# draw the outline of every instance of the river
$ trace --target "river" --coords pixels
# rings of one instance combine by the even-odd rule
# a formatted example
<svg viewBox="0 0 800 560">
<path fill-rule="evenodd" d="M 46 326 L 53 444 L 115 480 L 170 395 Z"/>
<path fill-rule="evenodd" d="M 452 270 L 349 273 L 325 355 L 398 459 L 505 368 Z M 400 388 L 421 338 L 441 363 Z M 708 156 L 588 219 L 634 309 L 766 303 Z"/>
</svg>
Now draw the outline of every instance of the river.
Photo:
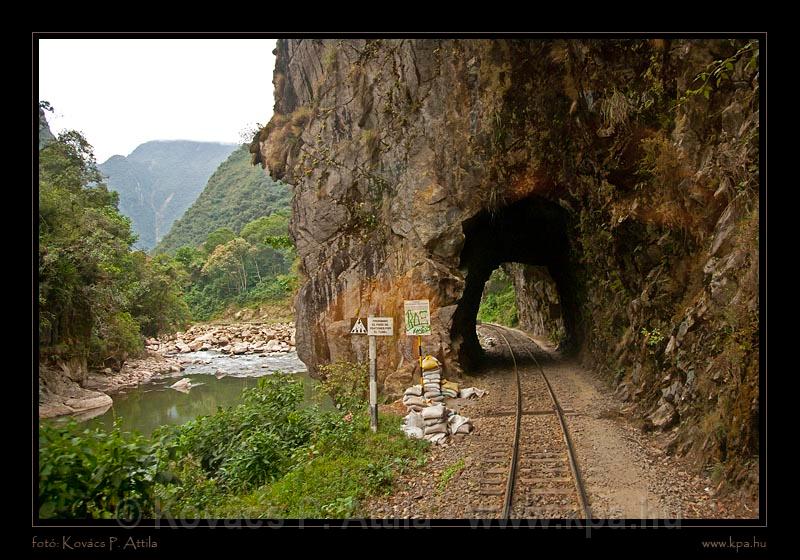
<svg viewBox="0 0 800 560">
<path fill-rule="evenodd" d="M 120 418 L 123 431 L 136 431 L 149 436 L 158 426 L 182 424 L 199 416 L 213 414 L 220 407 L 228 407 L 240 403 L 243 389 L 255 387 L 259 378 L 277 372 L 291 373 L 303 380 L 307 402 L 311 402 L 316 381 L 308 376 L 305 365 L 292 353 L 261 356 L 256 354 L 246 355 L 229 355 L 213 351 L 199 351 L 180 355 L 186 371 L 167 377 L 155 378 L 149 382 L 113 395 L 113 405 L 107 409 L 100 409 L 75 417 L 88 427 L 112 427 L 115 419 Z M 182 392 L 169 387 L 182 378 L 188 378 L 192 386 L 188 392 Z M 327 399 L 322 403 L 323 409 L 333 405 Z M 51 421 L 56 422 L 65 421 L 68 417 L 59 417 Z M 226 374 L 220 378 L 216 377 L 218 372 Z"/>
</svg>

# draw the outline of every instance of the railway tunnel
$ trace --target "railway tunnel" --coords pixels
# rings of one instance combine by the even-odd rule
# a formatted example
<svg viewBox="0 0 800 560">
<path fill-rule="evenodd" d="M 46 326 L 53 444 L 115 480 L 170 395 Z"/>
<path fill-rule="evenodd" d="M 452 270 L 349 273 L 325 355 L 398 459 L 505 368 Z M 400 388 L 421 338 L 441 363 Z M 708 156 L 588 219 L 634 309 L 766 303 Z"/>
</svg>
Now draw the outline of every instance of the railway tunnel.
<svg viewBox="0 0 800 560">
<path fill-rule="evenodd" d="M 555 285 L 559 304 L 558 309 L 563 326 L 559 349 L 566 354 L 575 352 L 580 346 L 583 336 L 583 329 L 580 319 L 580 306 L 575 254 L 570 243 L 570 216 L 564 208 L 546 199 L 534 196 L 519 201 L 498 210 L 483 210 L 464 224 L 465 241 L 460 258 L 460 269 L 465 277 L 465 288 L 453 317 L 451 339 L 462 367 L 471 368 L 478 366 L 484 354 L 476 332 L 477 316 L 485 286 L 493 271 L 505 263 L 517 263 Z M 516 297 L 518 302 L 536 295 L 520 292 L 521 284 L 516 282 Z"/>
</svg>

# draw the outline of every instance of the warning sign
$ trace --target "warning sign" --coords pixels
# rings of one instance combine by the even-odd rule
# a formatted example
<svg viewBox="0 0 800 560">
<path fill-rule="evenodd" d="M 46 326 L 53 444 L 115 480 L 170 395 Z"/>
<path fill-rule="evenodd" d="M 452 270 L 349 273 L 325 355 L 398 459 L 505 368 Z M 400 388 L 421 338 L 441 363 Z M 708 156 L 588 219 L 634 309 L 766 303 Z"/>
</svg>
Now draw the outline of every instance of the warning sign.
<svg viewBox="0 0 800 560">
<path fill-rule="evenodd" d="M 429 300 L 404 300 L 404 311 L 406 326 L 406 335 L 431 335 Z"/>
<path fill-rule="evenodd" d="M 373 336 L 393 336 L 393 317 L 368 317 L 368 335 Z"/>
<path fill-rule="evenodd" d="M 356 318 L 351 329 L 350 334 L 360 334 L 365 335 L 367 334 L 367 330 L 362 319 L 363 318 Z"/>
</svg>

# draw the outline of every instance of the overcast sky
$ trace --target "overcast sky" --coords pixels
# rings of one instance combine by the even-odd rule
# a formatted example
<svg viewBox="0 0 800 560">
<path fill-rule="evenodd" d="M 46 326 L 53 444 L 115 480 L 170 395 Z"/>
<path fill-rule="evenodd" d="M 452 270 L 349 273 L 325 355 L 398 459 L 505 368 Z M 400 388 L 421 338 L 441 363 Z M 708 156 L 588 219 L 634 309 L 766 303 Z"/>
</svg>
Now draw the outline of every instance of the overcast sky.
<svg viewBox="0 0 800 560">
<path fill-rule="evenodd" d="M 150 140 L 179 139 L 241 143 L 241 131 L 258 123 L 265 124 L 271 116 L 273 103 L 272 85 L 275 39 L 41 39 L 39 43 L 39 99 L 49 101 L 56 111 L 47 115 L 52 131 L 75 129 L 82 132 L 93 146 L 98 164 L 115 154 L 127 155 L 140 144 Z"/>
</svg>

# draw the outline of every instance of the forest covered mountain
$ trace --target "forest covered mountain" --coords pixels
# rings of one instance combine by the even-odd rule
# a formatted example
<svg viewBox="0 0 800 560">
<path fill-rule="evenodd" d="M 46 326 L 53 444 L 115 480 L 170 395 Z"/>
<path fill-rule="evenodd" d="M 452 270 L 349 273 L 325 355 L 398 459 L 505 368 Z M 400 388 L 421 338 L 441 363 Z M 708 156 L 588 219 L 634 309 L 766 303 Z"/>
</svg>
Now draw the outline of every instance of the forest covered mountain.
<svg viewBox="0 0 800 560">
<path fill-rule="evenodd" d="M 237 147 L 233 144 L 177 140 L 173 141 L 151 141 L 140 145 L 128 156 L 115 155 L 98 166 L 110 189 L 117 191 L 120 196 L 119 209 L 125 215 L 131 218 L 134 230 L 138 235 L 137 247 L 150 250 L 168 232 L 174 221 L 182 215 L 202 191 L 208 179 L 221 162 Z"/>
<path fill-rule="evenodd" d="M 179 247 L 187 245 L 196 246 L 204 242 L 209 234 L 221 228 L 227 228 L 238 233 L 243 226 L 255 219 L 282 211 L 289 211 L 291 200 L 291 192 L 288 185 L 274 180 L 259 167 L 251 166 L 247 145 L 237 149 L 221 164 L 210 178 L 205 189 L 184 214 L 173 224 L 172 228 L 154 249 L 156 253 L 174 253 Z"/>
</svg>

